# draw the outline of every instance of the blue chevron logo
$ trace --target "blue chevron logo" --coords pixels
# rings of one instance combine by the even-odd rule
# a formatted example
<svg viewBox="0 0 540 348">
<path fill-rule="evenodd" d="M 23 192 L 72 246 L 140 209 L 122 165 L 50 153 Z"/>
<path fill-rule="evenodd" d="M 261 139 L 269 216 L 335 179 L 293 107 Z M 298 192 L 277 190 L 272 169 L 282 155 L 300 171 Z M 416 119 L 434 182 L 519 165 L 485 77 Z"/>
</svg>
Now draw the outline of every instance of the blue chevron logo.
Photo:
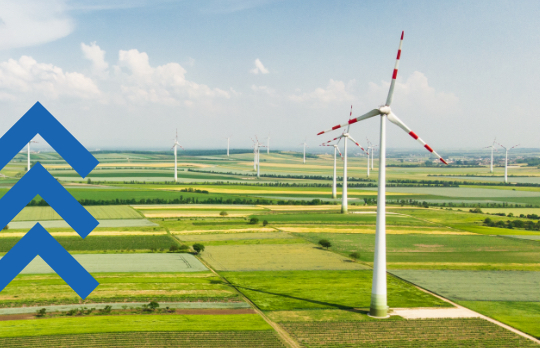
<svg viewBox="0 0 540 348">
<path fill-rule="evenodd" d="M 0 292 L 38 255 L 84 300 L 99 284 L 43 227 L 38 222 L 0 261 Z M 83 239 L 98 225 L 98 221 L 80 205 L 77 200 L 38 162 L 0 199 L 0 226 L 6 226 L 36 195 L 40 195 Z M 91 153 L 79 143 L 63 125 L 38 102 L 0 139 L 0 170 L 4 167 L 28 142 L 38 134 L 54 148 L 78 174 L 85 178 L 99 163 Z"/>
</svg>

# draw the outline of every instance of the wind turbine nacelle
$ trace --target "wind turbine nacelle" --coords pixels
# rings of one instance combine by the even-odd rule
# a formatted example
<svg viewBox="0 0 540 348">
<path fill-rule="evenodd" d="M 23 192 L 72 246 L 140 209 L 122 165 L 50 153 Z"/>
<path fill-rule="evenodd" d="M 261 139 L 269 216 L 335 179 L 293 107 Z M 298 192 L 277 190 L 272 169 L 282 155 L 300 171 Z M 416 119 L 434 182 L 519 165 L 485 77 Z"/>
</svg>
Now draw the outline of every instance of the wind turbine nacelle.
<svg viewBox="0 0 540 348">
<path fill-rule="evenodd" d="M 380 114 L 385 114 L 387 115 L 391 113 L 391 108 L 388 106 L 383 106 L 379 108 L 379 111 L 382 113 Z"/>
</svg>

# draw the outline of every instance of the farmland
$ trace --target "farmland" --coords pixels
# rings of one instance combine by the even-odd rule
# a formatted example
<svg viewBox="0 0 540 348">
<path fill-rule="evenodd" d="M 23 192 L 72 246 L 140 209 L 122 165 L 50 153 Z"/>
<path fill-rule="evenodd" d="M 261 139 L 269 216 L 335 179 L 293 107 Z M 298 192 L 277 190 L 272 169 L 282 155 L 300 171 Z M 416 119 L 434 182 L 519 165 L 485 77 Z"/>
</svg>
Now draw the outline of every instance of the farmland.
<svg viewBox="0 0 540 348">
<path fill-rule="evenodd" d="M 101 224 L 83 240 L 38 196 L 0 234 L 0 253 L 6 253 L 38 220 L 100 283 L 94 292 L 83 301 L 38 257 L 0 293 L 1 316 L 18 320 L 0 321 L 0 344 L 7 346 L 126 346 L 248 347 L 325 346 L 447 347 L 452 346 L 529 346 L 530 341 L 482 319 L 407 319 L 396 314 L 382 320 L 366 316 L 370 304 L 376 215 L 376 182 L 365 177 L 365 159 L 350 159 L 349 215 L 340 214 L 340 200 L 330 198 L 331 161 L 329 156 L 312 157 L 304 167 L 296 154 L 274 153 L 264 156 L 262 179 L 254 179 L 250 155 L 180 157 L 179 183 L 172 183 L 172 157 L 166 154 L 104 154 L 100 158 L 105 162 L 83 181 L 69 167 L 47 154 L 51 172 Z M 429 176 L 473 174 L 458 168 L 389 167 L 387 222 L 388 298 L 390 309 L 451 309 L 453 305 L 418 288 L 422 288 L 538 337 L 538 275 L 540 271 L 540 232 L 521 228 L 491 227 L 484 224 L 486 218 L 505 223 L 540 213 L 540 188 L 524 186 L 493 186 L 494 177 Z M 4 194 L 16 180 L 0 177 L 0 195 Z M 96 308 L 91 314 L 67 315 L 77 307 Z M 160 304 L 159 310 L 145 312 L 142 308 L 152 301 Z M 30 320 L 41 307 L 47 309 L 44 318 Z M 518 169 L 525 175 L 540 175 L 537 169 Z M 204 250 L 197 254 L 192 247 L 196 243 L 204 244 Z M 327 249 L 318 244 L 323 239 L 332 243 Z M 9 165 L 9 173 L 17 172 L 17 163 Z M 248 309 L 250 314 L 235 312 L 234 308 Z M 171 251 L 185 244 L 184 252 Z M 390 331 L 395 340 L 385 340 Z M 103 312 L 110 305 L 113 312 Z"/>
</svg>

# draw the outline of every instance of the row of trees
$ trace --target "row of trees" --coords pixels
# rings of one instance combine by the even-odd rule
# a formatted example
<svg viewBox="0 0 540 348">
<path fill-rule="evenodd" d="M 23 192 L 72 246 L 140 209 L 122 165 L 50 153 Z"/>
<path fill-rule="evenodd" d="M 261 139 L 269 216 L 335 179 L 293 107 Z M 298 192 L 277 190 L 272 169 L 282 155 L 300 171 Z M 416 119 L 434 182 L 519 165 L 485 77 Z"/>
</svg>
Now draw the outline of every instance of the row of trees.
<svg viewBox="0 0 540 348">
<path fill-rule="evenodd" d="M 483 224 L 486 226 L 512 229 L 516 228 L 521 229 L 537 231 L 540 231 L 540 221 L 535 222 L 530 220 L 526 221 L 520 220 L 494 221 L 489 217 L 484 220 Z"/>
</svg>

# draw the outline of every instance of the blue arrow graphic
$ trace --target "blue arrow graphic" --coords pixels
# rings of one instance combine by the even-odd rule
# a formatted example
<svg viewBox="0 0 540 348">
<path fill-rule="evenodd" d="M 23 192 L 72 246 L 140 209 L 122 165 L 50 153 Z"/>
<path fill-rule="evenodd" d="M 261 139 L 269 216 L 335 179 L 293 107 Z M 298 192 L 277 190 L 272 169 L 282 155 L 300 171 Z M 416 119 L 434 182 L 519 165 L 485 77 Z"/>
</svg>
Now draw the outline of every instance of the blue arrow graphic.
<svg viewBox="0 0 540 348">
<path fill-rule="evenodd" d="M 84 300 L 99 284 L 38 222 L 5 256 L 0 259 L 0 269 L 2 270 L 0 280 L 0 292 L 38 255 Z"/>
<path fill-rule="evenodd" d="M 38 255 L 84 300 L 99 284 L 42 226 L 38 222 L 0 261 L 0 292 Z M 37 162 L 0 200 L 0 226 L 5 226 L 37 195 L 41 196 L 83 239 L 98 225 L 98 221 L 79 204 L 69 193 L 41 164 Z M 4 167 L 32 138 L 39 134 L 83 177 L 87 176 L 99 163 L 38 101 L 0 140 L 0 169 Z"/>
<path fill-rule="evenodd" d="M 36 102 L 33 107 L 8 130 L 0 140 L 0 170 L 13 159 L 23 147 L 38 134 L 67 161 L 78 174 L 83 178 L 87 176 L 99 163 L 95 157 L 75 138 L 71 134 L 63 125 L 38 102 Z"/>
<path fill-rule="evenodd" d="M 27 174 L 25 174 L 0 200 L 0 226 L 5 226 L 38 194 L 81 236 L 84 238 L 100 223 L 86 210 L 80 204 L 40 163 L 36 163 Z"/>
</svg>

